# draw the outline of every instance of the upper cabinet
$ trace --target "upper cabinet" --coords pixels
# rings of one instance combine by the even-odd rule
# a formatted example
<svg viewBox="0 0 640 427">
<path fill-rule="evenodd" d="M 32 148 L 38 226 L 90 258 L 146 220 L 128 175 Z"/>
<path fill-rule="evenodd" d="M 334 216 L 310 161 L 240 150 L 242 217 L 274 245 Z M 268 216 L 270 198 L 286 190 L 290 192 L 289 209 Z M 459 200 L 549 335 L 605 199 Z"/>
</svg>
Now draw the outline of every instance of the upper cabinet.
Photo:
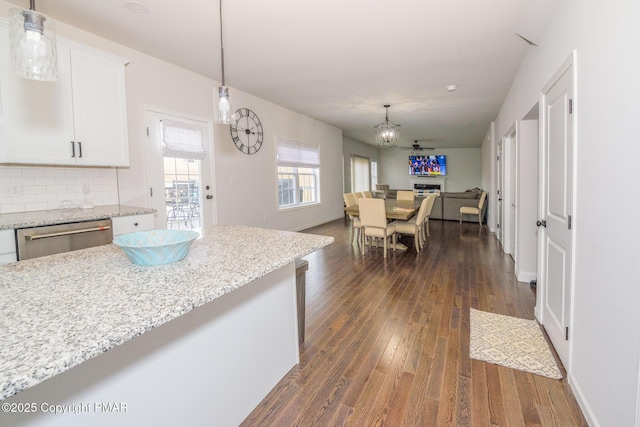
<svg viewBox="0 0 640 427">
<path fill-rule="evenodd" d="M 58 40 L 58 82 L 43 82 L 28 80 L 15 76 L 11 70 L 7 27 L 0 24 L 0 163 L 63 165 L 94 166 L 129 166 L 129 160 L 124 62 L 121 58 L 69 42 Z"/>
</svg>

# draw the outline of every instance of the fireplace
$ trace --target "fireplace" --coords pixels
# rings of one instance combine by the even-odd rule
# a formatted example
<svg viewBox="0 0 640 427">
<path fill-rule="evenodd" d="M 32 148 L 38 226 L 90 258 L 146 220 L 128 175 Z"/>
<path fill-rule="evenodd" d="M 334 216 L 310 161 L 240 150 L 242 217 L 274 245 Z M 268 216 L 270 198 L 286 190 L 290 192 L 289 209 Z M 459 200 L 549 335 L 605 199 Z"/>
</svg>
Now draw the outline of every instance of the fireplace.
<svg viewBox="0 0 640 427">
<path fill-rule="evenodd" d="M 414 186 L 414 190 L 440 190 L 441 192 L 441 185 L 439 184 L 433 184 L 415 183 Z"/>
<path fill-rule="evenodd" d="M 445 177 L 427 177 L 418 179 L 414 178 L 410 179 L 410 183 L 413 187 L 414 193 L 427 193 L 433 190 L 439 190 L 444 193 L 445 189 Z"/>
</svg>

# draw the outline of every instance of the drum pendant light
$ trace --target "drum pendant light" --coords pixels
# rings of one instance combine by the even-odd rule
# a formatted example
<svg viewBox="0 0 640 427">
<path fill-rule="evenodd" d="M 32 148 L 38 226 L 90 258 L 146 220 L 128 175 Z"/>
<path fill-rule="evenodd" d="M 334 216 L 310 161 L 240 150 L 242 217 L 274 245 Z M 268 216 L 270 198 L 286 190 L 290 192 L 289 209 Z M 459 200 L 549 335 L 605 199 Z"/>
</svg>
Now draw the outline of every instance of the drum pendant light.
<svg viewBox="0 0 640 427">
<path fill-rule="evenodd" d="M 222 0 L 220 0 L 220 9 L 219 13 L 220 25 L 220 36 L 221 58 L 222 80 L 222 85 L 217 88 L 217 101 L 215 107 L 214 121 L 221 124 L 231 124 L 233 120 L 233 115 L 230 97 L 229 88 L 225 86 L 224 54 L 222 17 Z"/>
<path fill-rule="evenodd" d="M 8 24 L 9 24 L 10 51 L 12 68 L 16 75 L 24 78 L 41 81 L 56 81 L 58 77 L 57 68 L 57 57 L 55 27 L 55 22 L 51 19 L 35 10 L 35 0 L 30 0 L 30 10 L 14 8 L 10 9 Z"/>
</svg>

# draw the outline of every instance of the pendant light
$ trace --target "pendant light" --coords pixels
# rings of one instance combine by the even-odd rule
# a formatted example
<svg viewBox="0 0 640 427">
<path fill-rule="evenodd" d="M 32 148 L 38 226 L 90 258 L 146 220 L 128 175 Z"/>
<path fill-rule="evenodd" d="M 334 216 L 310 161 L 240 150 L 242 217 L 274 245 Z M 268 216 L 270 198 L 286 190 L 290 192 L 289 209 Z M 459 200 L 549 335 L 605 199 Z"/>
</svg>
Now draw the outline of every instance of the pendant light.
<svg viewBox="0 0 640 427">
<path fill-rule="evenodd" d="M 386 114 L 385 121 L 375 126 L 374 125 L 374 130 L 375 138 L 378 144 L 384 147 L 390 148 L 397 147 L 399 138 L 400 126 L 393 123 L 389 121 L 388 114 L 388 109 L 391 105 L 383 105 L 386 110 Z"/>
<path fill-rule="evenodd" d="M 222 0 L 220 0 L 220 9 L 219 13 L 220 23 L 220 36 L 221 58 L 222 80 L 222 85 L 217 88 L 217 101 L 215 107 L 215 113 L 214 118 L 215 122 L 222 124 L 231 124 L 233 117 L 229 91 L 229 88 L 225 86 L 224 54 L 222 17 Z"/>
<path fill-rule="evenodd" d="M 35 0 L 30 0 L 30 10 L 11 8 L 8 22 L 9 28 L 11 62 L 13 71 L 20 77 L 41 81 L 57 81 L 57 57 L 55 33 L 55 24 L 53 20 L 35 10 Z"/>
</svg>

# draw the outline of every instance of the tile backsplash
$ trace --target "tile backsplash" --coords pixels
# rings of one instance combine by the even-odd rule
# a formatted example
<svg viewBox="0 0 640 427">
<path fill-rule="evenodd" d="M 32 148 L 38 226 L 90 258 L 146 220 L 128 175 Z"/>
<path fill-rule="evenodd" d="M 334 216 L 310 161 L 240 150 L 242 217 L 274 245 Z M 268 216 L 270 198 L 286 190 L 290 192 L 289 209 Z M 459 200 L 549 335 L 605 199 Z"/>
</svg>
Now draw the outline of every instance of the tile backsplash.
<svg viewBox="0 0 640 427">
<path fill-rule="evenodd" d="M 118 191 L 117 172 L 116 168 L 96 168 L 25 166 L 0 166 L 0 213 L 11 213 L 42 210 L 56 209 L 71 202 L 77 204 L 85 200 L 83 189 L 88 190 L 86 200 L 95 206 L 118 204 Z"/>
</svg>

